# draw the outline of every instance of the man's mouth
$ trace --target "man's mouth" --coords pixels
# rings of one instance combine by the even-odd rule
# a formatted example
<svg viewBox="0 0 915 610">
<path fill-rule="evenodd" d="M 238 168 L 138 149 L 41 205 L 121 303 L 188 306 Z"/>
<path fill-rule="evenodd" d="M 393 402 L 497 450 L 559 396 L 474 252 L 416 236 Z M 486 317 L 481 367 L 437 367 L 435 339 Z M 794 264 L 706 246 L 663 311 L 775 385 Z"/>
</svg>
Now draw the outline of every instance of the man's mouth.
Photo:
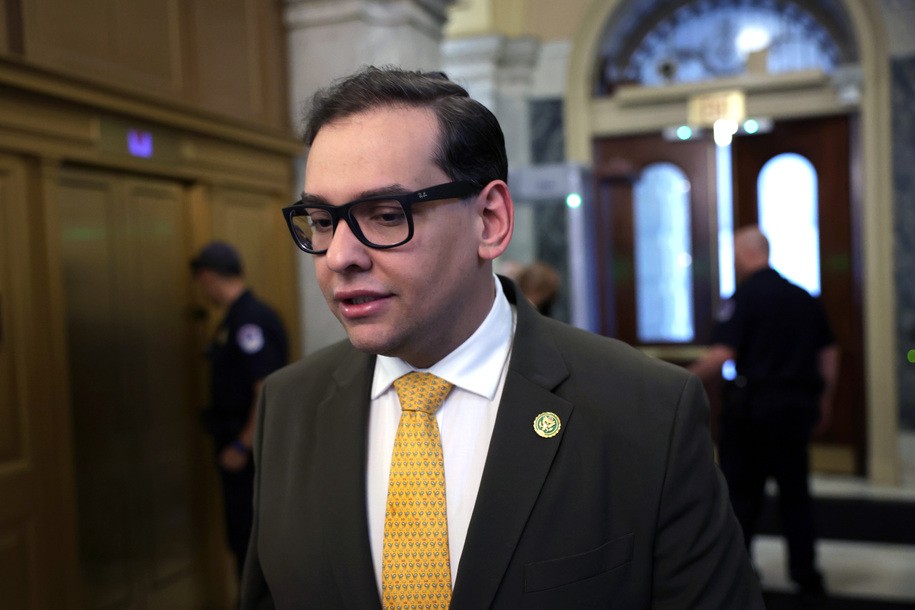
<svg viewBox="0 0 915 610">
<path fill-rule="evenodd" d="M 359 305 L 377 300 L 380 297 L 364 296 L 347 299 L 343 300 L 346 304 Z"/>
</svg>

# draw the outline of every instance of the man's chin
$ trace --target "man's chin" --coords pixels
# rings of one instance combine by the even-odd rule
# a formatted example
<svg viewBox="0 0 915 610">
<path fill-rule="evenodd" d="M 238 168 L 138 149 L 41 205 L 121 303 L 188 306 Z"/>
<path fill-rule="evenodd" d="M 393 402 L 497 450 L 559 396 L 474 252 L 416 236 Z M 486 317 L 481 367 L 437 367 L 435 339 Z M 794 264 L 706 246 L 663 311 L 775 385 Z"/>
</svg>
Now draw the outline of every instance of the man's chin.
<svg viewBox="0 0 915 610">
<path fill-rule="evenodd" d="M 377 355 L 390 355 L 392 348 L 390 344 L 379 337 L 377 333 L 367 332 L 366 328 L 347 328 L 347 335 L 350 342 L 355 349 L 367 353 Z"/>
</svg>

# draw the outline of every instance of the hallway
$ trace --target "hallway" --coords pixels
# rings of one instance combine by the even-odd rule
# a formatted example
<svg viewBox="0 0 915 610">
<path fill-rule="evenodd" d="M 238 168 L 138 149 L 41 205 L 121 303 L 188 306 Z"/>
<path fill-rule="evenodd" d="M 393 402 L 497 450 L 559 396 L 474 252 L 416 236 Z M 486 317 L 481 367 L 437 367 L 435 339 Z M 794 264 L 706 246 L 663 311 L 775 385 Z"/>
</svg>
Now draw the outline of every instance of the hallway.
<svg viewBox="0 0 915 610">
<path fill-rule="evenodd" d="M 817 547 L 819 565 L 824 575 L 829 599 L 821 608 L 870 608 L 890 610 L 915 607 L 915 483 L 915 435 L 905 435 L 901 443 L 901 453 L 907 477 L 901 487 L 879 487 L 857 478 L 826 475 L 815 475 L 813 481 L 813 494 L 817 501 L 818 528 L 822 534 Z M 787 577 L 786 560 L 787 550 L 783 539 L 774 532 L 771 523 L 765 523 L 762 529 L 765 533 L 754 541 L 752 553 L 770 609 L 795 607 L 797 601 L 791 593 L 794 587 Z M 853 533 L 846 528 L 836 532 L 834 526 L 846 519 L 854 519 Z M 844 510 L 849 514 L 834 514 Z"/>
</svg>

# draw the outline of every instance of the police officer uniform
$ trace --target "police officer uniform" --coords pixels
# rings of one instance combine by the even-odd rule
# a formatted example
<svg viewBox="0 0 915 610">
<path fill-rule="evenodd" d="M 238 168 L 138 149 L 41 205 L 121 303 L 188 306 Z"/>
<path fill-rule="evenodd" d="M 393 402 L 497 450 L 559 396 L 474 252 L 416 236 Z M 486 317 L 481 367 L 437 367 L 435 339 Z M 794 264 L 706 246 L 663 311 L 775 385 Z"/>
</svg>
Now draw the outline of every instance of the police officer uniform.
<svg viewBox="0 0 915 610">
<path fill-rule="evenodd" d="M 210 366 L 210 403 L 203 413 L 204 426 L 214 439 L 217 459 L 230 445 L 244 455 L 251 451 L 239 438 L 250 418 L 256 383 L 287 363 L 287 338 L 282 322 L 274 310 L 258 299 L 243 284 L 241 259 L 235 249 L 225 242 L 215 241 L 205 246 L 191 263 L 191 268 L 197 278 L 204 282 L 204 291 L 215 302 L 227 306 L 227 311 L 206 351 Z M 228 544 L 235 557 L 240 578 L 250 533 L 252 517 L 254 466 L 250 456 L 240 470 L 228 470 L 220 465 Z M 234 279 L 232 293 L 225 293 L 213 287 L 213 280 L 201 277 L 205 269 L 224 279 Z M 232 302 L 225 302 L 223 298 L 233 298 Z"/>
<path fill-rule="evenodd" d="M 280 319 L 270 307 L 256 298 L 250 290 L 246 290 L 229 308 L 207 350 L 207 355 L 211 365 L 211 414 L 215 425 L 212 429 L 218 451 L 236 439 L 247 421 L 253 398 L 253 386 L 258 381 L 285 364 L 287 360 L 287 339 Z"/>
<path fill-rule="evenodd" d="M 778 485 L 781 523 L 789 549 L 789 574 L 803 589 L 822 590 L 822 578 L 815 566 L 813 517 L 808 485 L 809 465 L 808 445 L 811 433 L 820 416 L 819 403 L 823 382 L 819 370 L 819 352 L 835 341 L 824 311 L 818 300 L 768 267 L 756 272 L 740 283 L 732 299 L 725 304 L 726 311 L 713 331 L 712 344 L 725 344 L 735 351 L 736 378 L 723 386 L 719 450 L 721 467 L 728 483 L 734 511 L 743 528 L 746 542 L 749 548 L 764 501 L 765 482 L 771 475 Z"/>
<path fill-rule="evenodd" d="M 254 397 L 253 390 L 256 382 L 287 363 L 287 339 L 281 322 L 276 313 L 247 290 L 232 303 L 207 350 L 207 355 L 211 365 L 211 402 L 205 417 L 214 439 L 217 455 L 230 444 L 237 444 L 240 451 L 250 451 L 248 447 L 241 446 L 238 438 L 248 420 Z M 237 560 L 240 575 L 251 529 L 254 468 L 253 461 L 249 459 L 243 470 L 233 472 L 220 468 L 223 487 L 228 543 Z"/>
</svg>

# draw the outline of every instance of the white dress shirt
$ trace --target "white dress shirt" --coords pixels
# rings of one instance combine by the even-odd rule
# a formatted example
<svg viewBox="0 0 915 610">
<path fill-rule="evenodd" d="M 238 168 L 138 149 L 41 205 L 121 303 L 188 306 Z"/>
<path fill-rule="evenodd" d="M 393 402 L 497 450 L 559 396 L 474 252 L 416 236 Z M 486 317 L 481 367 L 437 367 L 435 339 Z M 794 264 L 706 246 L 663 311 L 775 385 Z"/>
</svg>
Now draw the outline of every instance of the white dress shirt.
<svg viewBox="0 0 915 610">
<path fill-rule="evenodd" d="M 495 277 L 496 294 L 492 308 L 480 327 L 461 345 L 429 369 L 422 369 L 452 383 L 454 388 L 436 414 L 442 442 L 445 476 L 449 543 L 452 584 L 456 582 L 457 570 L 478 491 L 500 400 L 514 331 L 514 311 L 505 296 L 499 280 Z M 393 385 L 394 380 L 415 369 L 399 358 L 377 356 L 373 379 L 369 427 L 367 477 L 367 507 L 370 542 L 377 584 L 380 593 L 382 578 L 382 552 L 390 463 L 401 412 L 401 406 Z"/>
</svg>

